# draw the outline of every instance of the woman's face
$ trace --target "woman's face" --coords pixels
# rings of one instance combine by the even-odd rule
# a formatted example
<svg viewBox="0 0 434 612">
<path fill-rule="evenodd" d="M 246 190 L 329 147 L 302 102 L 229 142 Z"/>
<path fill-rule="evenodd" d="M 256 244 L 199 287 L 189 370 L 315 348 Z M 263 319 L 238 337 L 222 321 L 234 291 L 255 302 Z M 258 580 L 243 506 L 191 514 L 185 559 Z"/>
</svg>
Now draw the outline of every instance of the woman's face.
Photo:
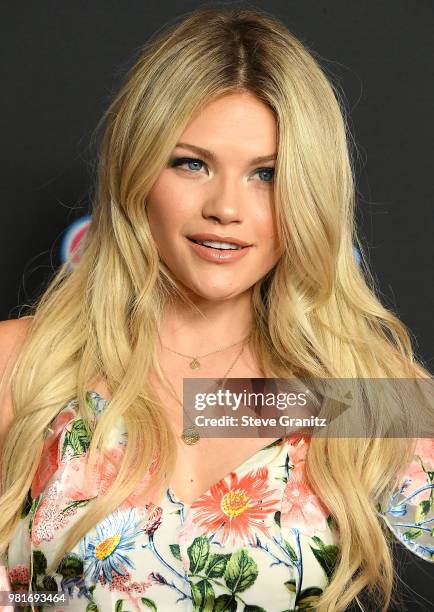
<svg viewBox="0 0 434 612">
<path fill-rule="evenodd" d="M 223 95 L 207 104 L 191 121 L 184 131 L 172 153 L 168 163 L 158 177 L 147 197 L 147 213 L 151 231 L 161 258 L 178 281 L 197 295 L 210 300 L 228 299 L 247 291 L 274 266 L 279 258 L 274 212 L 273 179 L 277 140 L 276 122 L 271 110 L 249 92 Z M 218 249 L 237 239 L 250 246 L 240 249 Z M 212 240 L 207 234 L 214 234 L 215 248 L 200 245 L 192 241 Z"/>
</svg>

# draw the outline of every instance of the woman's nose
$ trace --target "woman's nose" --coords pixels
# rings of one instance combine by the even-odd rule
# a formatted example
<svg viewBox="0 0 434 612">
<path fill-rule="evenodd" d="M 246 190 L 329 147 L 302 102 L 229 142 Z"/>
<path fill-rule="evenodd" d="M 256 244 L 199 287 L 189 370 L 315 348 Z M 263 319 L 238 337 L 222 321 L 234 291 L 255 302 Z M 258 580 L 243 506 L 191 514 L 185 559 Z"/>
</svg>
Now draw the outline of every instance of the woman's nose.
<svg viewBox="0 0 434 612">
<path fill-rule="evenodd" d="M 236 222 L 240 223 L 243 219 L 244 213 L 243 198 L 242 189 L 243 185 L 237 185 L 234 180 L 221 180 L 213 186 L 212 192 L 208 194 L 202 208 L 202 215 L 206 218 L 215 219 L 224 224 Z"/>
</svg>

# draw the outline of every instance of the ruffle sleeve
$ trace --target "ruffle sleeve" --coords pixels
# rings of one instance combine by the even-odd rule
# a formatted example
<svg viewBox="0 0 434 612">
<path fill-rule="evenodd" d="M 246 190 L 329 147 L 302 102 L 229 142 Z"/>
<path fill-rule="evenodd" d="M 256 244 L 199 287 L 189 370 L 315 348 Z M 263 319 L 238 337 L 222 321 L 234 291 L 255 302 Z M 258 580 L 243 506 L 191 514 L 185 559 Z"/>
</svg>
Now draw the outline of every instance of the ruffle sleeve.
<svg viewBox="0 0 434 612">
<path fill-rule="evenodd" d="M 383 506 L 379 508 L 382 517 L 396 538 L 408 549 L 421 558 L 434 563 L 434 439 L 420 438 L 417 442 L 413 459 L 401 478 L 398 487 Z"/>
</svg>

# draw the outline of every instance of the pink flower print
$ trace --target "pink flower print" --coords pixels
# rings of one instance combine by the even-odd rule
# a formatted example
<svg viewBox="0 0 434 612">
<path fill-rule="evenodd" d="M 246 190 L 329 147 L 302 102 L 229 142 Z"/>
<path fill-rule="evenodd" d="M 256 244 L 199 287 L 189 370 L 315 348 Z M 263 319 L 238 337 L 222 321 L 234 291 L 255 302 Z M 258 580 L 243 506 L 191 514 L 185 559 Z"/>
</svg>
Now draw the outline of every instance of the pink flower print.
<svg viewBox="0 0 434 612">
<path fill-rule="evenodd" d="M 153 475 L 155 471 L 155 459 L 149 471 L 135 489 L 122 503 L 119 507 L 121 509 L 138 508 L 142 509 L 154 501 L 157 501 L 159 487 L 157 488 L 151 484 Z M 126 450 L 125 445 L 120 444 L 108 450 L 104 454 L 104 459 L 101 463 L 99 476 L 100 478 L 100 495 L 105 495 L 118 473 Z"/>
<path fill-rule="evenodd" d="M 57 470 L 60 464 L 59 455 L 59 441 L 65 426 L 76 417 L 76 411 L 71 407 L 65 407 L 55 418 L 50 425 L 52 431 L 45 439 L 40 461 L 32 482 L 31 493 L 32 499 L 35 499 L 44 489 L 53 475 Z"/>
<path fill-rule="evenodd" d="M 159 526 L 160 526 L 162 518 L 162 508 L 151 503 L 146 506 L 146 510 L 148 511 L 147 517 L 143 528 L 145 533 L 149 535 L 153 535 Z"/>
<path fill-rule="evenodd" d="M 290 477 L 284 491 L 281 507 L 281 517 L 280 521 L 283 528 L 296 528 L 302 533 L 309 536 L 315 536 L 317 531 L 321 532 L 327 530 L 327 524 L 326 517 L 329 514 L 317 496 L 313 493 L 305 479 L 303 470 L 297 467 L 290 473 Z"/>
<path fill-rule="evenodd" d="M 74 501 L 92 499 L 98 495 L 99 489 L 99 474 L 96 466 L 90 470 L 90 475 L 86 473 L 86 467 L 88 463 L 88 452 L 70 460 L 66 467 L 63 475 L 64 483 L 64 495 L 67 500 Z"/>
<path fill-rule="evenodd" d="M 409 496 L 419 488 L 430 483 L 427 471 L 434 471 L 434 439 L 421 439 L 417 440 L 414 457 L 409 467 L 401 479 L 401 487 L 405 482 L 405 495 Z M 430 500 L 429 499 L 433 489 L 428 488 L 412 498 L 407 502 L 411 505 L 417 505 L 422 501 Z"/>
<path fill-rule="evenodd" d="M 297 436 L 289 440 L 288 453 L 290 460 L 292 465 L 296 468 L 304 469 L 304 463 L 306 459 L 310 438 L 306 436 Z"/>
<path fill-rule="evenodd" d="M 97 449 L 96 461 L 88 476 L 85 471 L 86 466 L 89 460 L 88 452 L 78 457 L 71 459 L 65 472 L 64 496 L 72 501 L 83 500 L 106 495 L 118 473 L 126 450 L 125 445 L 119 444 L 103 452 L 102 458 L 101 451 Z M 143 509 L 157 497 L 157 490 L 153 485 L 149 488 L 155 468 L 155 461 L 149 472 L 136 487 L 134 491 L 120 504 L 119 509 L 139 508 Z"/>
<path fill-rule="evenodd" d="M 149 505 L 152 504 L 159 499 L 158 494 L 160 487 L 153 484 L 152 477 L 153 470 L 151 469 L 150 473 L 142 479 L 135 491 L 131 493 L 121 505 L 121 508 L 126 509 L 135 507 L 140 509 Z"/>
<path fill-rule="evenodd" d="M 28 567 L 24 565 L 16 565 L 8 570 L 9 579 L 11 584 L 11 590 L 19 592 L 27 592 L 29 586 L 30 580 L 30 576 Z"/>
<path fill-rule="evenodd" d="M 102 586 L 108 586 L 110 591 L 117 591 L 125 593 L 129 601 L 136 611 L 139 612 L 143 609 L 140 604 L 141 595 L 152 585 L 151 573 L 146 581 L 133 581 L 130 573 L 124 565 L 120 563 L 119 570 L 123 572 L 123 576 L 112 569 L 112 575 L 111 582 L 107 583 L 102 573 L 98 578 L 98 580 Z"/>
<path fill-rule="evenodd" d="M 77 511 L 77 507 L 71 507 L 64 511 L 65 506 L 64 497 L 60 491 L 59 481 L 55 481 L 47 489 L 46 493 L 38 505 L 33 519 L 32 528 L 32 542 L 36 545 L 40 545 L 42 541 L 51 541 L 57 531 L 66 525 L 70 516 L 74 515 Z"/>
<path fill-rule="evenodd" d="M 266 523 L 267 517 L 276 511 L 278 507 L 278 499 L 269 499 L 277 490 L 269 488 L 269 479 L 268 468 L 263 467 L 250 471 L 240 478 L 236 472 L 231 472 L 229 476 L 230 482 L 225 477 L 212 486 L 208 492 L 192 503 L 190 510 L 194 515 L 194 519 L 204 530 L 208 534 L 215 531 L 223 526 L 222 539 L 222 545 L 230 538 L 234 545 L 237 539 L 254 544 L 256 540 L 256 531 L 260 531 L 269 538 L 269 532 Z"/>
</svg>

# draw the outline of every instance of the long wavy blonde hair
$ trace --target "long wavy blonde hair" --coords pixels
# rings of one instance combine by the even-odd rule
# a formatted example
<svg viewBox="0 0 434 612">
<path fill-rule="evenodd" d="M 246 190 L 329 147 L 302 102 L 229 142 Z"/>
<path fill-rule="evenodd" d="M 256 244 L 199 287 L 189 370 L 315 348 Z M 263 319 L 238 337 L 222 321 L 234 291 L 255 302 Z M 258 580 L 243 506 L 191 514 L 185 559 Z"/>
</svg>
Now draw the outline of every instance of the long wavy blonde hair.
<svg viewBox="0 0 434 612">
<path fill-rule="evenodd" d="M 93 527 L 134 491 L 157 452 L 160 458 L 153 478 L 160 480 L 173 469 L 176 450 L 175 436 L 146 377 L 150 368 L 157 367 L 155 349 L 160 318 L 166 302 L 174 296 L 187 300 L 159 258 L 147 221 L 146 197 L 195 111 L 219 94 L 250 91 L 273 110 L 279 131 L 275 189 L 276 219 L 284 253 L 272 272 L 255 284 L 252 295 L 254 318 L 252 345 L 266 377 L 429 378 L 428 371 L 415 361 L 409 333 L 394 313 L 381 305 L 355 227 L 354 159 L 342 95 L 309 50 L 277 19 L 260 10 L 224 10 L 206 9 L 193 12 L 148 41 L 101 121 L 103 127 L 92 218 L 77 268 L 62 265 L 32 309 L 33 321 L 10 376 L 14 416 L 3 451 L 0 508 L 0 552 L 4 553 L 14 532 L 41 455 L 46 428 L 68 399 L 79 398 L 78 411 L 85 418 L 92 418 L 86 397 L 90 381 L 103 376 L 113 396 L 95 428 L 90 449 L 90 464 L 118 417 L 123 416 L 129 440 L 122 466 L 108 494 L 90 503 L 80 522 L 68 534 L 50 570 Z M 340 536 L 340 554 L 331 580 L 315 607 L 321 611 L 341 611 L 366 590 L 376 600 L 378 609 L 386 610 L 393 592 L 394 572 L 389 545 L 376 510 L 377 501 L 396 484 L 396 476 L 412 456 L 413 442 L 403 438 L 350 438 L 325 437 L 311 440 L 306 465 L 308 480 L 333 517 Z M 368 407 L 372 419 L 382 419 L 373 400 Z M 357 244 L 362 260 L 358 266 L 352 246 Z"/>
</svg>

